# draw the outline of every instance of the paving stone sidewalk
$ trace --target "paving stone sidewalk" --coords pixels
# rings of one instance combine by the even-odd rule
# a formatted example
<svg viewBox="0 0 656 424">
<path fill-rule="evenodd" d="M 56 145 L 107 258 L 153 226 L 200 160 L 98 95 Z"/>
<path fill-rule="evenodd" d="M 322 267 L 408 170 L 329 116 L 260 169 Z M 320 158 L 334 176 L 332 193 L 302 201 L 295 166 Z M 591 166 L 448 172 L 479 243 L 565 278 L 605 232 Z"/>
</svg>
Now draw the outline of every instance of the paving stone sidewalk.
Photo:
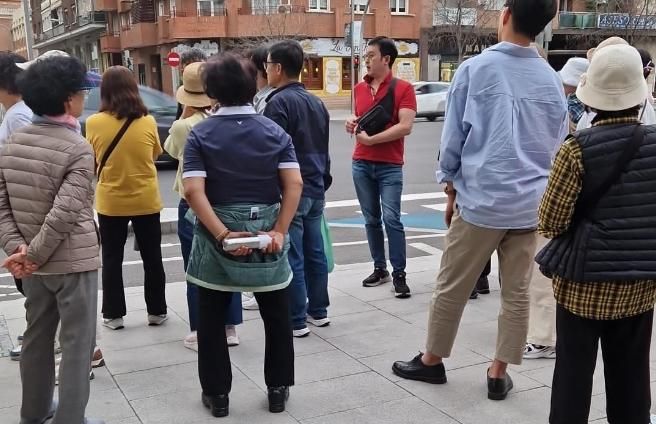
<svg viewBox="0 0 656 424">
<path fill-rule="evenodd" d="M 162 328 L 147 327 L 142 288 L 128 289 L 128 313 L 125 330 L 112 332 L 102 328 L 99 341 L 108 366 L 96 370 L 88 410 L 88 416 L 105 419 L 108 424 L 193 424 L 197 423 L 294 424 L 476 424 L 547 423 L 553 360 L 526 361 L 523 365 L 510 368 L 516 386 L 505 402 L 487 401 L 485 381 L 486 370 L 494 352 L 499 302 L 498 280 L 492 279 L 492 293 L 469 303 L 465 312 L 453 356 L 446 361 L 449 382 L 442 386 L 401 380 L 391 373 L 393 360 L 410 358 L 423 348 L 428 309 L 440 256 L 410 258 L 408 265 L 408 281 L 413 291 L 412 299 L 400 300 L 392 297 L 389 285 L 364 289 L 359 281 L 371 271 L 369 264 L 340 266 L 330 277 L 332 325 L 314 330 L 310 337 L 295 340 L 296 360 L 296 386 L 292 388 L 287 412 L 275 415 L 268 413 L 263 375 L 263 328 L 258 313 L 245 311 L 245 323 L 237 328 L 242 345 L 231 349 L 234 379 L 229 418 L 215 419 L 201 405 L 195 353 L 184 348 L 181 341 L 188 331 L 184 282 L 167 285 L 170 319 Z M 0 424 L 18 423 L 20 398 L 19 364 L 0 357 Z M 13 342 L 25 327 L 22 300 L 0 302 L 0 324 L 4 320 Z M 602 367 L 600 362 L 594 381 L 591 420 L 597 423 L 606 422 Z M 656 373 L 652 372 L 652 381 L 656 381 Z"/>
</svg>

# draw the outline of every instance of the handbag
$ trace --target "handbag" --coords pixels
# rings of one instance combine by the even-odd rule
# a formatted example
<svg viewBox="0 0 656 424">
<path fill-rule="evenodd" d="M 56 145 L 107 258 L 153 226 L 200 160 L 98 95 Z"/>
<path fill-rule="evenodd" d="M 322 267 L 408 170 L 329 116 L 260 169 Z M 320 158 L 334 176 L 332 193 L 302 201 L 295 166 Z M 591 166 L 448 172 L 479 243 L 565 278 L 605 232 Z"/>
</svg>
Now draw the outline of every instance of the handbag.
<svg viewBox="0 0 656 424">
<path fill-rule="evenodd" d="M 582 220 L 588 217 L 591 212 L 595 210 L 596 206 L 602 197 L 606 194 L 613 184 L 617 182 L 628 165 L 630 161 L 635 155 L 644 141 L 644 128 L 641 124 L 637 124 L 633 132 L 632 139 L 625 147 L 613 170 L 605 180 L 597 188 L 586 195 L 582 194 L 576 204 L 574 213 L 571 220 L 568 230 L 563 234 L 554 239 L 550 240 L 545 247 L 538 252 L 535 259 L 539 266 L 540 272 L 548 278 L 552 278 L 554 271 L 562 261 L 560 252 L 564 251 L 557 245 L 572 237 L 577 226 Z"/>
<path fill-rule="evenodd" d="M 334 253 L 332 243 L 332 238 L 328 224 L 326 220 L 325 216 L 322 216 L 321 223 L 321 231 L 325 256 L 326 256 L 328 273 L 331 273 L 334 269 L 335 265 L 334 258 Z"/>
<path fill-rule="evenodd" d="M 397 79 L 392 77 L 387 93 L 381 100 L 365 113 L 357 120 L 357 126 L 356 133 L 364 131 L 370 136 L 375 135 L 385 130 L 388 124 L 392 121 L 394 109 L 394 95 Z"/>
<path fill-rule="evenodd" d="M 128 128 L 134 120 L 134 118 L 128 118 L 122 126 L 103 155 L 100 162 L 96 168 L 96 175 L 99 180 L 102 170 L 103 170 L 108 159 L 124 135 Z"/>
</svg>

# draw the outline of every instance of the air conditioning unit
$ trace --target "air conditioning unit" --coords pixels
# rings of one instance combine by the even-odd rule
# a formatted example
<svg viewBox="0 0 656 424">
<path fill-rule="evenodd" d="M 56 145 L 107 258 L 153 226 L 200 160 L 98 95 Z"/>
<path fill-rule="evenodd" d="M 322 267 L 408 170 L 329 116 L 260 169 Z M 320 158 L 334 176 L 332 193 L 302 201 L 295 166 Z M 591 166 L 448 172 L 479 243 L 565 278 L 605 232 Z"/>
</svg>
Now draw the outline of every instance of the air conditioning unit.
<svg viewBox="0 0 656 424">
<path fill-rule="evenodd" d="M 289 4 L 283 4 L 285 5 L 280 5 L 278 8 L 278 13 L 283 14 L 288 14 L 292 12 L 292 6 Z"/>
</svg>

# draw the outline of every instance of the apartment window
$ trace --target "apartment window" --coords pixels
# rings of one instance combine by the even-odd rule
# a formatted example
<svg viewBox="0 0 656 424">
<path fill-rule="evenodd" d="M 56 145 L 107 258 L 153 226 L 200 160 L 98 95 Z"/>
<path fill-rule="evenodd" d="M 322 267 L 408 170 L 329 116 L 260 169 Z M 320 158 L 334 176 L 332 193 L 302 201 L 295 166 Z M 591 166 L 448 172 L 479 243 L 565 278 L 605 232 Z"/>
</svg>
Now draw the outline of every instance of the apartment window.
<svg viewBox="0 0 656 424">
<path fill-rule="evenodd" d="M 58 26 L 63 23 L 62 14 L 62 8 L 58 8 L 50 11 L 50 15 L 51 25 L 54 27 Z"/>
<path fill-rule="evenodd" d="M 198 0 L 197 2 L 198 16 L 220 16 L 224 14 L 221 0 Z"/>
<path fill-rule="evenodd" d="M 121 13 L 120 15 L 121 29 L 124 31 L 129 30 L 131 27 L 131 20 L 130 13 L 128 12 L 126 13 Z"/>
<path fill-rule="evenodd" d="M 329 9 L 329 1 L 327 0 L 310 0 L 309 7 L 310 11 L 328 11 Z"/>
<path fill-rule="evenodd" d="M 157 3 L 157 17 L 160 17 L 165 16 L 165 5 L 163 0 L 158 0 Z"/>
<path fill-rule="evenodd" d="M 399 13 L 403 14 L 407 13 L 407 1 L 409 0 L 390 0 L 390 8 L 392 13 Z"/>
<path fill-rule="evenodd" d="M 356 13 L 364 13 L 367 6 L 367 0 L 352 0 L 348 3 L 353 5 Z"/>
<path fill-rule="evenodd" d="M 251 6 L 253 14 L 276 14 L 280 12 L 278 10 L 281 4 L 288 4 L 288 0 L 251 0 Z"/>
<path fill-rule="evenodd" d="M 505 0 L 486 0 L 485 3 L 485 9 L 490 10 L 502 10 L 506 2 Z"/>
</svg>

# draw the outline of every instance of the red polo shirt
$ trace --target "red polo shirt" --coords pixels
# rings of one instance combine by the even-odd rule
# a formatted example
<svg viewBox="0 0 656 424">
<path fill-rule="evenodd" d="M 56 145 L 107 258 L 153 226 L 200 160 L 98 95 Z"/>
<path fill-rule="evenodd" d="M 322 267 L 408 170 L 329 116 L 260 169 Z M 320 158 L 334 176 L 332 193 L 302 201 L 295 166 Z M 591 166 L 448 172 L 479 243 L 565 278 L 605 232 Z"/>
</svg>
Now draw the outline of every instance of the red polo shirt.
<svg viewBox="0 0 656 424">
<path fill-rule="evenodd" d="M 363 160 L 402 165 L 404 162 L 404 138 L 370 146 L 364 145 L 358 142 L 356 144 L 353 156 L 353 160 Z M 356 85 L 354 90 L 355 102 L 355 113 L 357 117 L 361 116 L 369 110 L 382 99 L 387 94 L 392 77 L 391 71 L 386 78 L 381 84 L 376 95 L 372 95 L 372 91 L 371 86 L 372 78 L 367 75 L 362 82 Z M 394 108 L 392 120 L 387 128 L 397 124 L 399 122 L 398 113 L 401 108 L 410 109 L 416 111 L 417 108 L 415 92 L 413 86 L 408 82 L 397 78 L 394 96 Z"/>
</svg>

